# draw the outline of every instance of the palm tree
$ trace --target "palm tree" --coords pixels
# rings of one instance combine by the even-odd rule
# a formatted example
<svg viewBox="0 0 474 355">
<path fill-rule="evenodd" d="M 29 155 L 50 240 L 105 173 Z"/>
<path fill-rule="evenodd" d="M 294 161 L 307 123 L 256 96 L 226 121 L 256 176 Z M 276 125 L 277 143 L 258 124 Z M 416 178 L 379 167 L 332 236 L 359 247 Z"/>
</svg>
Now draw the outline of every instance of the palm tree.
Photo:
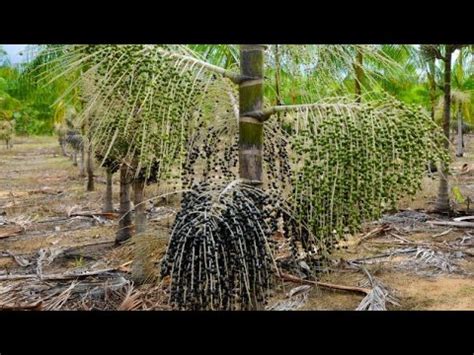
<svg viewBox="0 0 474 355">
<path fill-rule="evenodd" d="M 404 106 L 397 103 L 392 107 L 390 102 L 375 104 L 376 110 L 372 112 L 371 107 L 352 102 L 320 103 L 311 103 L 291 105 L 278 105 L 269 107 L 264 104 L 264 94 L 262 87 L 265 79 L 264 72 L 264 45 L 240 45 L 240 74 L 188 57 L 180 57 L 184 61 L 188 61 L 226 77 L 239 86 L 239 178 L 246 184 L 262 186 L 263 157 L 264 137 L 265 126 L 272 125 L 271 120 L 267 123 L 271 116 L 278 113 L 283 113 L 290 117 L 296 127 L 294 132 L 299 132 L 307 141 L 309 147 L 317 147 L 315 151 L 324 149 L 318 143 L 318 138 L 322 138 L 312 130 L 325 120 L 330 113 L 336 117 L 343 115 L 349 117 L 349 121 L 356 127 L 366 121 L 367 128 L 385 124 L 381 117 L 402 117 L 400 126 L 407 127 L 406 119 L 410 120 L 409 131 L 393 135 L 401 140 L 396 143 L 401 145 L 407 136 L 415 130 L 421 136 L 413 141 L 420 150 L 415 156 L 408 154 L 403 159 L 421 159 L 405 164 L 413 167 L 414 172 L 411 173 L 402 167 L 400 177 L 405 174 L 407 180 L 401 185 L 401 189 L 391 187 L 394 198 L 403 192 L 410 191 L 416 187 L 416 182 L 413 186 L 412 176 L 419 180 L 423 174 L 422 165 L 423 158 L 431 155 L 423 153 L 423 149 L 428 151 L 437 147 L 424 133 L 430 130 L 434 124 L 431 120 L 427 120 L 419 113 L 413 121 L 413 114 L 406 114 L 410 111 L 406 109 L 398 110 Z M 301 223 L 320 225 L 322 216 L 328 209 L 333 219 L 332 211 L 340 211 L 333 208 L 335 203 L 333 199 L 330 207 L 318 206 L 310 202 L 301 209 L 302 216 Z M 378 192 L 382 201 L 386 193 L 385 189 L 378 190 L 381 182 L 369 181 L 367 190 L 363 192 L 366 196 L 359 208 L 368 210 L 366 217 L 376 216 L 377 211 L 372 200 Z M 309 200 L 314 201 L 320 199 L 321 186 L 306 188 L 305 184 L 300 186 L 302 193 L 296 192 L 296 204 L 302 204 Z M 363 140 L 372 139 L 373 149 L 376 153 L 383 146 L 382 142 L 375 144 L 376 135 L 367 135 L 358 137 Z M 305 165 L 305 170 L 299 172 L 298 177 L 319 182 Z M 379 172 L 380 166 L 370 162 L 365 168 L 373 169 L 377 179 L 384 175 Z M 341 122 L 337 121 L 333 127 L 331 122 L 327 124 L 332 130 L 324 132 L 324 138 L 337 131 L 336 126 L 340 128 Z M 343 172 L 338 174 L 336 165 L 336 173 L 324 174 L 336 179 L 345 178 L 347 173 L 341 168 Z M 308 215 L 308 211 L 317 211 L 321 213 L 309 221 L 305 220 Z M 336 189 L 332 187 L 325 196 L 321 196 L 326 201 L 329 195 L 335 196 Z M 325 232 L 333 233 L 334 222 L 329 222 Z M 261 307 L 253 296 L 251 307 L 255 309 Z M 304 156 L 305 148 L 300 148 L 296 145 L 296 151 L 303 153 L 299 158 Z M 395 128 L 388 122 L 389 127 L 380 128 L 380 132 Z M 190 264 L 184 267 L 181 263 L 175 264 L 176 268 L 191 268 Z M 391 184 L 396 186 L 403 180 L 390 180 Z M 305 160 L 309 165 L 311 161 L 322 161 L 318 159 Z M 343 157 L 342 153 L 337 159 L 342 164 Z M 254 296 L 255 290 L 250 288 L 249 293 Z M 359 171 L 356 175 L 358 180 L 363 171 Z M 174 260 L 178 257 L 171 254 L 169 258 Z M 190 210 L 190 216 L 199 212 Z M 179 232 L 170 238 L 179 238 Z M 377 191 L 367 191 L 376 186 Z M 367 117 L 374 118 L 374 121 L 367 121 Z M 371 205 L 372 209 L 365 209 L 366 205 Z M 335 216 L 344 215 L 342 210 Z M 303 134 L 307 131 L 311 132 L 309 136 Z M 347 201 L 347 197 L 342 197 L 341 201 Z M 426 130 L 425 124 L 429 125 L 430 129 Z M 368 154 L 363 149 L 360 154 Z M 341 189 L 341 195 L 347 193 Z M 391 151 L 388 156 L 396 153 Z M 413 143 L 409 142 L 407 149 Z M 376 158 L 377 163 L 382 159 Z M 279 79 L 274 81 L 279 84 Z M 388 169 L 393 168 L 388 164 Z M 406 185 L 409 181 L 410 186 Z"/>
<path fill-rule="evenodd" d="M 462 47 L 457 45 L 443 45 L 443 52 L 440 47 L 434 46 L 431 47 L 431 51 L 436 58 L 442 60 L 444 67 L 443 94 L 444 92 L 443 118 L 442 125 L 445 137 L 444 148 L 447 153 L 449 150 L 450 124 L 451 108 L 452 68 L 452 55 L 455 50 Z M 451 208 L 449 198 L 449 182 L 448 184 L 449 166 L 446 162 L 442 162 L 440 172 L 440 180 L 437 201 L 436 200 L 435 210 L 443 213 L 447 213 L 451 211 Z"/>
<path fill-rule="evenodd" d="M 457 133 L 456 138 L 456 157 L 462 157 L 464 153 L 464 139 L 463 132 L 465 129 L 463 119 L 463 115 L 466 115 L 466 118 L 470 118 L 471 95 L 469 91 L 465 92 L 454 88 L 451 92 L 452 113 L 456 118 L 456 129 Z M 440 102 L 444 107 L 444 98 Z"/>
<path fill-rule="evenodd" d="M 434 121 L 435 117 L 435 110 L 437 93 L 436 72 L 436 56 L 433 52 L 430 45 L 420 45 L 420 57 L 423 62 L 421 66 L 426 72 L 428 80 L 430 101 L 431 107 L 431 116 Z"/>
<path fill-rule="evenodd" d="M 462 47 L 459 50 L 459 54 L 453 68 L 453 87 L 452 98 L 455 105 L 457 121 L 457 136 L 456 157 L 462 157 L 464 153 L 464 138 L 463 134 L 465 121 L 471 121 L 471 114 L 472 106 L 471 101 L 472 99 L 470 83 L 474 77 L 473 72 L 469 73 L 470 57 L 471 52 Z M 467 61 L 467 67 L 464 65 Z"/>
<path fill-rule="evenodd" d="M 444 85 L 443 90 L 444 94 L 443 117 L 442 126 L 446 139 L 444 144 L 444 148 L 447 152 L 449 149 L 450 124 L 451 104 L 451 63 L 453 50 L 454 48 L 450 45 L 444 45 L 444 56 L 439 49 L 436 52 L 437 58 L 442 60 L 444 64 L 444 79 L 443 83 Z M 447 163 L 442 163 L 440 171 L 440 180 L 438 194 L 435 209 L 440 212 L 449 212 L 451 209 L 449 198 L 449 188 L 448 181 L 449 167 Z"/>
<path fill-rule="evenodd" d="M 422 114 L 391 100 L 384 102 L 354 102 L 353 98 L 328 100 L 326 94 L 344 90 L 344 82 L 353 65 L 354 49 L 342 46 L 280 46 L 275 50 L 266 51 L 264 45 L 240 45 L 239 50 L 239 71 L 234 70 L 233 51 L 224 46 L 201 54 L 186 46 L 75 46 L 66 51 L 65 60 L 69 68 L 88 66 L 81 79 L 90 76 L 93 82 L 90 99 L 83 111 L 83 118 L 99 105 L 103 113 L 90 116 L 95 149 L 103 158 L 114 157 L 121 165 L 121 183 L 130 184 L 134 179 L 136 202 L 140 205 L 143 178 L 151 177 L 153 168 L 159 162 L 158 179 L 173 168 L 180 169 L 191 128 L 198 129 L 202 123 L 212 124 L 217 121 L 215 108 L 224 105 L 229 108 L 224 125 L 229 126 L 236 122 L 232 110 L 237 107 L 239 174 L 242 190 L 264 187 L 264 146 L 272 143 L 266 135 L 275 123 L 271 116 L 280 113 L 289 127 L 288 136 L 300 160 L 294 171 L 287 170 L 297 190 L 288 189 L 293 209 L 302 203 L 309 208 L 299 209 L 301 214 L 294 218 L 302 230 L 317 231 L 323 223 L 325 232 L 317 237 L 331 240 L 334 226 L 341 232 L 341 222 L 360 223 L 359 216 L 370 217 L 381 211 L 382 203 L 414 189 L 422 171 L 420 161 L 433 153 L 436 147 L 431 138 L 426 136 L 428 123 Z M 317 159 L 310 159 L 311 155 L 328 148 L 339 139 L 351 139 L 352 133 L 359 143 L 348 155 L 337 149 L 334 165 L 320 175 L 325 185 L 313 187 L 320 163 L 328 162 L 332 155 L 329 151 Z M 349 214 L 340 208 L 350 192 L 332 185 L 347 177 L 353 180 L 367 178 L 364 190 L 351 195 L 353 204 Z M 363 82 L 373 86 L 377 84 L 371 70 L 371 56 L 388 60 L 372 47 L 360 46 L 367 64 Z M 268 96 L 275 95 L 281 97 L 276 106 L 266 105 L 264 83 L 268 72 L 276 73 L 278 90 L 269 91 Z M 191 250 L 185 250 L 180 248 L 180 257 L 170 256 L 170 260 L 179 264 L 176 273 L 194 265 Z M 239 282 L 244 292 L 251 294 L 251 308 L 260 308 L 258 292 L 252 284 Z M 360 171 L 347 160 L 366 158 L 364 169 Z M 239 96 L 238 105 L 234 102 L 232 84 L 238 87 Z M 305 236 L 304 244 L 313 254 L 311 236 Z M 122 221 L 130 214 L 130 206 L 122 210 Z M 124 207 L 130 200 L 128 190 L 124 188 Z M 200 269 L 210 280 L 214 277 L 208 269 Z M 413 145 L 421 150 L 415 155 L 408 149 Z M 190 212 L 199 214 L 194 205 L 186 205 Z M 265 68 L 265 62 L 278 63 L 277 67 Z M 222 260 L 221 250 L 215 249 L 217 261 Z M 250 243 L 245 249 L 252 253 L 256 247 Z M 219 59 L 215 56 L 222 51 L 227 51 L 227 55 Z M 181 230 L 173 230 L 172 241 L 179 234 Z M 206 60 L 206 56 L 214 56 L 215 64 Z M 370 129 L 371 134 L 361 134 L 360 129 Z M 215 93 L 224 101 L 215 103 Z M 266 239 L 266 230 L 256 230 Z M 257 255 L 267 255 L 266 245 L 264 249 Z M 403 174 L 410 178 L 406 181 L 400 180 Z M 206 239 L 211 243 L 212 235 L 208 234 Z M 340 137 L 341 126 L 345 135 Z M 334 81 L 335 75 L 342 82 Z"/>
<path fill-rule="evenodd" d="M 165 57 L 161 53 L 167 46 L 144 46 L 140 45 L 114 46 L 66 46 L 62 51 L 62 56 L 57 69 L 50 72 L 51 80 L 62 71 L 82 71 L 82 75 L 72 85 L 80 86 L 87 91 L 88 99 L 78 120 L 79 124 L 87 123 L 90 141 L 103 163 L 111 156 L 120 168 L 120 221 L 116 239 L 118 244 L 130 238 L 132 233 L 130 187 L 134 188 L 136 244 L 145 230 L 145 222 L 143 192 L 146 183 L 165 177 L 171 172 L 171 167 L 181 159 L 184 149 L 185 133 L 195 122 L 191 116 L 196 104 L 196 99 L 205 91 L 206 77 L 198 73 L 193 76 L 179 70 Z M 137 280 L 146 278 L 139 269 L 133 276 Z M 189 51 L 183 46 L 169 46 L 182 51 Z"/>
</svg>

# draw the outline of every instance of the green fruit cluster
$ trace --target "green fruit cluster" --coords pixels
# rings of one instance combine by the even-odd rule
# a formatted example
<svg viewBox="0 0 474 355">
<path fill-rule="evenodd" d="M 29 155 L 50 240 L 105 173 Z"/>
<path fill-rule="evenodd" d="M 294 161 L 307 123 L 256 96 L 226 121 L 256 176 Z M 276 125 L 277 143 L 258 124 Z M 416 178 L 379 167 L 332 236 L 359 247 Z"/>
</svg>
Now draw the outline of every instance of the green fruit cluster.
<svg viewBox="0 0 474 355">
<path fill-rule="evenodd" d="M 144 174 L 149 178 L 159 161 L 159 170 L 154 172 L 162 178 L 170 178 L 178 160 L 183 159 L 185 151 L 184 146 L 188 131 L 192 125 L 195 111 L 199 109 L 200 96 L 206 95 L 205 84 L 209 77 L 186 66 L 180 65 L 177 61 L 166 54 L 171 46 L 161 45 L 81 45 L 70 47 L 70 53 L 66 60 L 66 67 L 73 68 L 78 65 L 83 72 L 81 79 L 82 88 L 85 104 L 82 115 L 88 115 L 90 128 L 94 134 L 92 138 L 97 154 L 105 158 L 109 157 L 119 162 L 124 161 L 134 168 L 137 173 Z"/>
<path fill-rule="evenodd" d="M 363 222 L 378 219 L 385 210 L 395 207 L 397 202 L 401 197 L 414 194 L 420 187 L 428 162 L 445 161 L 449 159 L 442 149 L 443 135 L 434 122 L 419 108 L 412 106 L 405 106 L 391 98 L 383 101 L 363 104 L 350 111 L 341 110 L 337 105 L 329 105 L 321 110 L 308 112 L 296 118 L 291 141 L 293 159 L 291 205 L 297 219 L 308 228 L 309 232 L 315 237 L 321 254 L 328 255 L 344 235 L 358 231 Z"/>
</svg>

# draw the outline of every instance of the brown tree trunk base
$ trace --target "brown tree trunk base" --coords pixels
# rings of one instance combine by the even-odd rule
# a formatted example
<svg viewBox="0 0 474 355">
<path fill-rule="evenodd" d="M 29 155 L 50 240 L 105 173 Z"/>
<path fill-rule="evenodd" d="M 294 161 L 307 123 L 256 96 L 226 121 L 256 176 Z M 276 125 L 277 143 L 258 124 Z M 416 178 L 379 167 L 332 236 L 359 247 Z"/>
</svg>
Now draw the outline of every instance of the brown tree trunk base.
<svg viewBox="0 0 474 355">
<path fill-rule="evenodd" d="M 88 176 L 87 185 L 87 191 L 94 191 L 95 187 L 94 184 L 93 157 L 93 152 L 92 145 L 89 140 L 88 146 L 87 159 L 87 178 Z"/>
<path fill-rule="evenodd" d="M 125 241 L 131 238 L 132 234 L 131 230 L 132 228 L 132 217 L 131 213 L 130 192 L 130 182 L 131 178 L 129 175 L 128 167 L 124 164 L 120 168 L 120 212 L 119 229 L 116 235 L 116 244 L 120 244 Z"/>
<path fill-rule="evenodd" d="M 108 212 L 106 213 L 114 212 L 113 207 L 113 173 L 108 168 L 106 171 L 106 190 L 104 198 L 104 205 L 103 212 Z"/>
</svg>

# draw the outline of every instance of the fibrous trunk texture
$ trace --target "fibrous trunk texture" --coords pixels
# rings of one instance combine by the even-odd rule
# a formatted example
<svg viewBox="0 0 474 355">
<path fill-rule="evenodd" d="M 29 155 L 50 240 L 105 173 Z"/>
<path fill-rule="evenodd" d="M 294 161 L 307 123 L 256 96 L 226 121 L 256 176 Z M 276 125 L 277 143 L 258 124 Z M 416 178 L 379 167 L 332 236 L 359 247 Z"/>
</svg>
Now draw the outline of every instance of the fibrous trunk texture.
<svg viewBox="0 0 474 355">
<path fill-rule="evenodd" d="M 457 117 L 457 143 L 456 156 L 458 157 L 462 157 L 463 155 L 464 142 L 463 135 L 463 122 L 460 110 L 458 108 Z"/>
<path fill-rule="evenodd" d="M 87 191 L 94 191 L 94 180 L 93 159 L 93 149 L 92 144 L 90 138 L 88 141 L 87 162 L 87 178 L 88 176 L 87 185 Z"/>
<path fill-rule="evenodd" d="M 132 216 L 130 212 L 131 208 L 130 195 L 130 184 L 131 180 L 128 167 L 126 164 L 122 164 L 120 168 L 120 210 L 119 229 L 116 235 L 116 244 L 120 243 L 131 238 Z"/>
<path fill-rule="evenodd" d="M 84 145 L 82 145 L 80 149 L 80 153 L 79 166 L 80 171 L 79 175 L 82 177 L 84 177 L 86 176 L 85 171 L 85 152 Z"/>
<path fill-rule="evenodd" d="M 444 142 L 444 149 L 449 152 L 450 119 L 451 99 L 451 56 L 452 54 L 450 46 L 446 46 L 446 52 L 444 60 L 444 103 L 443 122 L 442 126 L 446 139 Z M 443 162 L 441 162 L 440 179 L 438 194 L 435 209 L 439 212 L 450 212 L 449 191 L 448 175 L 449 173 L 449 165 Z"/>
<path fill-rule="evenodd" d="M 137 284 L 141 284 L 153 279 L 153 264 L 151 258 L 146 232 L 146 223 L 145 204 L 143 204 L 145 183 L 144 179 L 136 178 L 133 183 L 134 196 L 135 214 L 135 220 L 136 234 L 134 237 L 134 258 L 132 268 L 132 279 Z"/>
<path fill-rule="evenodd" d="M 63 141 L 65 140 L 61 140 L 60 145 L 61 151 L 63 156 L 68 157 L 70 156 L 67 154 L 65 146 L 67 144 Z"/>
<path fill-rule="evenodd" d="M 140 233 L 145 232 L 146 228 L 146 224 L 145 205 L 143 201 L 145 182 L 143 179 L 135 179 L 133 183 L 134 194 L 135 216 L 135 222 L 136 234 Z"/>
<path fill-rule="evenodd" d="M 78 166 L 77 154 L 77 150 L 75 150 L 72 152 L 72 156 L 73 166 Z"/>
<path fill-rule="evenodd" d="M 106 212 L 113 212 L 113 173 L 111 169 L 106 169 L 106 189 L 104 199 L 104 206 L 103 211 Z"/>
</svg>

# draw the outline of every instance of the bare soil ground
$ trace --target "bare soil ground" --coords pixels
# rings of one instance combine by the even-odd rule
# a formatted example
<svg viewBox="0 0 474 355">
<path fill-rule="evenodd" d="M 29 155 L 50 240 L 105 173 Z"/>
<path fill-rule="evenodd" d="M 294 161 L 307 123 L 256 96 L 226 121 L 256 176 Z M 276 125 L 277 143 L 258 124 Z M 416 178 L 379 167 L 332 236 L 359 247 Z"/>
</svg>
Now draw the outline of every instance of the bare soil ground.
<svg viewBox="0 0 474 355">
<path fill-rule="evenodd" d="M 166 280 L 135 287 L 129 280 L 132 256 L 132 243 L 118 247 L 113 245 L 117 222 L 115 217 L 100 215 L 105 187 L 105 179 L 102 169 L 96 169 L 96 189 L 92 192 L 85 192 L 86 180 L 68 158 L 62 156 L 55 137 L 15 138 L 13 150 L 0 150 L 0 309 L 14 308 L 52 310 L 61 309 L 168 309 L 166 302 Z M 402 214 L 366 225 L 360 235 L 349 237 L 343 248 L 335 252 L 332 268 L 320 276 L 320 281 L 338 285 L 363 287 L 370 290 L 381 284 L 382 296 L 368 295 L 391 310 L 474 310 L 474 239 L 471 229 L 430 225 L 426 220 L 445 220 L 449 217 L 426 214 L 433 206 L 437 190 L 438 180 L 427 177 L 420 192 L 413 198 L 399 202 Z M 364 294 L 314 286 L 301 286 L 296 283 L 281 282 L 270 302 L 270 308 L 277 309 L 327 310 L 355 310 L 364 298 Z M 177 199 L 167 200 L 156 199 L 148 204 L 149 234 L 149 250 L 157 266 L 166 248 L 170 224 L 177 207 Z M 468 172 L 474 153 L 474 137 L 470 136 L 466 140 L 466 155 L 453 163 L 452 186 L 458 186 L 464 196 L 474 196 L 474 172 Z M 147 190 L 147 197 L 157 196 L 167 190 L 151 185 Z M 465 211 L 468 204 L 455 204 L 456 210 Z M 114 201 L 118 201 L 118 185 L 114 185 Z M 378 233 L 368 234 L 375 229 Z"/>
</svg>

